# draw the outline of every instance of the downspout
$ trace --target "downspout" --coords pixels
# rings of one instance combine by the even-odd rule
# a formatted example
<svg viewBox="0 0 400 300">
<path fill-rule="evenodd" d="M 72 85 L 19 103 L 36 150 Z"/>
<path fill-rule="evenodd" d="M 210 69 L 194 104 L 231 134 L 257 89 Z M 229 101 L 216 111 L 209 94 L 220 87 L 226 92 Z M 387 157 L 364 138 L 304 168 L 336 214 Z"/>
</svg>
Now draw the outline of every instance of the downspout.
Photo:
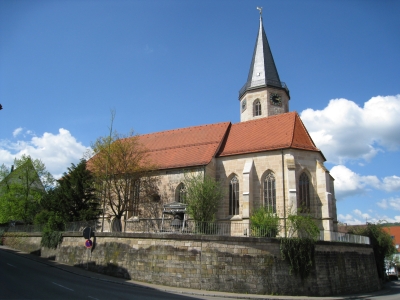
<svg viewBox="0 0 400 300">
<path fill-rule="evenodd" d="M 284 162 L 283 149 L 281 149 L 282 165 L 282 175 L 283 181 L 282 179 L 283 191 L 283 199 L 284 217 L 284 222 L 285 238 L 287 237 L 286 217 L 286 208 L 285 191 L 285 179 Z"/>
</svg>

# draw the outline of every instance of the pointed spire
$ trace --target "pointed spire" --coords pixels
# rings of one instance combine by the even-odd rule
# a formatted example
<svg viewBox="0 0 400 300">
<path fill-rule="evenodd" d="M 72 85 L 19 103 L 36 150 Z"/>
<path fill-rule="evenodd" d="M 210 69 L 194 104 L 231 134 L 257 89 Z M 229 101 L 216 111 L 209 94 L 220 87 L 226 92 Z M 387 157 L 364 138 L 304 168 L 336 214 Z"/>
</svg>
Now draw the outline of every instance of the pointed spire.
<svg viewBox="0 0 400 300">
<path fill-rule="evenodd" d="M 260 12 L 260 21 L 258 34 L 254 50 L 251 64 L 246 84 L 243 86 L 239 93 L 239 98 L 241 98 L 246 91 L 256 88 L 261 87 L 270 86 L 279 88 L 283 88 L 288 91 L 284 83 L 281 82 L 279 77 L 268 41 L 263 27 L 262 18 L 262 8 L 256 7 Z"/>
</svg>

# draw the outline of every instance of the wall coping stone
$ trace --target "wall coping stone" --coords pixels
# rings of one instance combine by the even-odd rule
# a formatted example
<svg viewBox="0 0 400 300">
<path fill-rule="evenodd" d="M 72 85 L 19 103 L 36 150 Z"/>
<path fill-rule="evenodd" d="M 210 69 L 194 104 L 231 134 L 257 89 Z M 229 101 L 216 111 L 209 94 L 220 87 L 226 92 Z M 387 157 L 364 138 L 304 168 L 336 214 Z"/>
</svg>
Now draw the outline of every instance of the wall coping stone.
<svg viewBox="0 0 400 300">
<path fill-rule="evenodd" d="M 222 242 L 244 243 L 263 244 L 268 243 L 275 244 L 280 243 L 279 238 L 266 238 L 246 237 L 224 236 L 200 235 L 183 234 L 165 233 L 141 233 L 107 232 L 94 232 L 95 237 L 105 237 L 128 238 L 156 239 L 179 240 L 207 241 Z M 317 241 L 316 245 L 333 246 L 351 246 L 357 248 L 373 248 L 371 245 L 341 242 L 321 241 Z M 83 232 L 64 232 L 62 237 L 83 237 Z"/>
</svg>

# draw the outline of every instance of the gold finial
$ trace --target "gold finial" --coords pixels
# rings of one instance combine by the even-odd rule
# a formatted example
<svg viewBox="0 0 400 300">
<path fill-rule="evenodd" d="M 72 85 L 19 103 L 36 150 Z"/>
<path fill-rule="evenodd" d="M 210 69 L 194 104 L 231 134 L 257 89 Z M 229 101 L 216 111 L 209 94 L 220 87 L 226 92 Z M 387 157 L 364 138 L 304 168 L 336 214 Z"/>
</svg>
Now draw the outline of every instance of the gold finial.
<svg viewBox="0 0 400 300">
<path fill-rule="evenodd" d="M 262 9 L 264 8 L 260 7 L 257 7 L 257 11 L 258 9 L 261 17 L 262 14 Z"/>
</svg>

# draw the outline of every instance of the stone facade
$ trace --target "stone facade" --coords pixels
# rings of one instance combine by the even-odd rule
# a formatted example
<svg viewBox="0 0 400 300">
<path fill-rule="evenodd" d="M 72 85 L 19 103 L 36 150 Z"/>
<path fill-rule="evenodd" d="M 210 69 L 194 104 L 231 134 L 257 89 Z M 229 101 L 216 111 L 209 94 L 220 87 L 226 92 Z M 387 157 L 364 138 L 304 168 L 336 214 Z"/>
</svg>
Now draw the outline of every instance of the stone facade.
<svg viewBox="0 0 400 300">
<path fill-rule="evenodd" d="M 299 276 L 291 274 L 288 263 L 281 258 L 279 239 L 180 235 L 160 234 L 95 233 L 93 249 L 85 249 L 82 233 L 71 234 L 65 233 L 61 244 L 56 250 L 40 249 L 40 235 L 21 234 L 14 237 L 11 233 L 6 236 L 4 243 L 25 251 L 40 253 L 61 263 L 87 268 L 93 271 L 123 278 L 164 285 L 186 288 L 243 293 L 316 296 L 324 296 L 377 291 L 381 287 L 378 277 L 372 247 L 367 245 L 358 245 L 339 243 L 319 242 L 316 247 L 314 267 L 310 275 L 302 281 Z M 24 246 L 31 244 L 29 250 Z M 21 242 L 15 243 L 15 238 Z"/>
<path fill-rule="evenodd" d="M 316 152 L 288 149 L 251 154 L 214 158 L 210 164 L 206 166 L 195 168 L 169 170 L 157 172 L 156 176 L 159 183 L 160 200 L 156 202 L 149 201 L 141 203 L 140 214 L 136 215 L 131 211 L 127 211 L 127 219 L 137 216 L 139 218 L 161 219 L 162 215 L 163 204 L 179 201 L 179 187 L 184 181 L 186 171 L 195 174 L 205 174 L 214 178 L 221 182 L 225 195 L 220 204 L 216 216 L 218 221 L 241 222 L 247 224 L 254 210 L 264 205 L 263 188 L 263 182 L 267 172 L 272 172 L 276 180 L 276 211 L 281 220 L 281 226 L 289 214 L 296 214 L 299 207 L 298 198 L 298 184 L 300 175 L 305 172 L 310 179 L 310 208 L 308 212 L 315 220 L 320 230 L 325 232 L 325 240 L 330 240 L 330 234 L 337 231 L 337 215 L 333 184 L 334 180 L 322 163 L 323 159 L 322 155 Z M 239 179 L 239 215 L 229 215 L 229 184 L 234 175 Z M 112 219 L 105 223 L 104 231 L 111 231 Z M 280 236 L 284 236 L 285 232 L 281 231 Z M 124 215 L 122 221 L 124 225 Z"/>
<path fill-rule="evenodd" d="M 282 220 L 290 214 L 296 214 L 298 209 L 298 198 L 297 194 L 299 177 L 304 171 L 310 179 L 310 188 L 311 202 L 309 214 L 315 219 L 321 231 L 325 231 L 327 235 L 333 231 L 337 231 L 336 204 L 333 187 L 333 179 L 323 164 L 324 158 L 320 152 L 289 149 L 213 158 L 207 166 L 193 168 L 158 171 L 153 175 L 158 178 L 160 198 L 160 202 L 153 204 L 153 208 L 142 206 L 139 218 L 161 218 L 162 204 L 178 201 L 179 187 L 184 181 L 186 171 L 196 175 L 204 173 L 220 181 L 225 191 L 225 197 L 220 204 L 217 215 L 217 221 L 231 221 L 249 223 L 249 218 L 254 210 L 264 205 L 263 188 L 263 182 L 267 172 L 272 172 L 276 180 L 276 210 L 278 215 Z M 239 215 L 229 215 L 229 183 L 234 175 L 239 179 Z M 133 214 L 128 214 L 129 219 Z M 153 209 L 154 213 L 149 213 Z M 325 239 L 329 240 L 329 235 Z"/>
</svg>

